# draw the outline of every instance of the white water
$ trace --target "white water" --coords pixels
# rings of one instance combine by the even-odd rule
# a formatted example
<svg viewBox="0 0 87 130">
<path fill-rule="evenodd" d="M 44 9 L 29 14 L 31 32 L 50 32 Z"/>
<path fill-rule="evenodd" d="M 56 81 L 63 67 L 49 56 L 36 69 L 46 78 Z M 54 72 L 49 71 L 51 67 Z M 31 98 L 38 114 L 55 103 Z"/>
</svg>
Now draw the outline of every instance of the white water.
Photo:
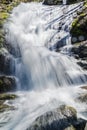
<svg viewBox="0 0 87 130">
<path fill-rule="evenodd" d="M 11 103 L 15 105 L 18 109 L 14 111 L 14 113 L 11 112 L 7 113 L 7 112 L 1 115 L 0 122 L 5 122 L 5 120 L 9 122 L 4 126 L 0 128 L 2 130 L 25 130 L 35 119 L 37 117 L 45 112 L 57 107 L 61 104 L 65 104 L 73 106 L 77 108 L 78 112 L 82 111 L 83 110 L 85 105 L 84 104 L 82 108 L 80 108 L 81 103 L 75 103 L 74 99 L 81 90 L 78 87 L 87 83 L 86 73 L 77 65 L 75 59 L 67 55 L 60 53 L 55 52 L 55 49 L 57 45 L 61 46 L 61 44 L 63 44 L 62 46 L 71 44 L 70 41 L 69 27 L 70 27 L 73 19 L 72 14 L 82 6 L 82 3 L 68 6 L 64 5 L 56 6 L 45 6 L 41 4 L 43 3 L 31 3 L 27 4 L 21 3 L 19 6 L 14 9 L 9 20 L 9 22 L 5 25 L 5 29 L 7 29 L 7 36 L 6 36 L 8 43 L 10 43 L 16 50 L 18 46 L 19 47 L 21 55 L 21 57 L 15 58 L 15 73 L 14 71 L 15 76 L 19 79 L 18 89 L 21 90 L 27 90 L 27 92 L 21 91 L 17 93 L 17 94 L 21 97 L 13 102 L 9 102 L 9 104 Z M 59 30 L 60 24 L 61 26 L 61 30 Z"/>
</svg>

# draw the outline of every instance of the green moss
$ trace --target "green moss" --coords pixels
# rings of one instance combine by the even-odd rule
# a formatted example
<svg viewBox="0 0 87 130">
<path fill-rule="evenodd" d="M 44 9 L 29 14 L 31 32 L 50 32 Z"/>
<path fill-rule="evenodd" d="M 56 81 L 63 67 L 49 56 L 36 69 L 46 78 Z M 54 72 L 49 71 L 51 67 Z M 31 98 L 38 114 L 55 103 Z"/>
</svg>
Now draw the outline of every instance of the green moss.
<svg viewBox="0 0 87 130">
<path fill-rule="evenodd" d="M 87 0 L 84 2 L 84 6 L 87 7 Z"/>
<path fill-rule="evenodd" d="M 9 5 L 8 5 L 6 9 L 8 13 L 9 12 L 13 9 L 13 6 Z"/>
<path fill-rule="evenodd" d="M 1 12 L 0 15 L 0 19 L 4 19 L 8 18 L 9 14 L 4 12 Z"/>
<path fill-rule="evenodd" d="M 72 22 L 72 27 L 75 27 L 78 21 L 78 19 L 75 19 L 73 23 Z"/>
</svg>

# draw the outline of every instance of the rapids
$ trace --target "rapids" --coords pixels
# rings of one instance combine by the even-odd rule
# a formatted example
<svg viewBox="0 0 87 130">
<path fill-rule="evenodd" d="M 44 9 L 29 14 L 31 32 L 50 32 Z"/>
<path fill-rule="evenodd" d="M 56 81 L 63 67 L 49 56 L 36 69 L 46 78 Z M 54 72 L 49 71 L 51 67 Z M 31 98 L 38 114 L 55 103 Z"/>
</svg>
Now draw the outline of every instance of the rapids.
<svg viewBox="0 0 87 130">
<path fill-rule="evenodd" d="M 66 2 L 64 0 L 64 5 L 54 6 L 47 6 L 40 3 L 22 3 L 18 6 L 14 8 L 10 17 L 4 27 L 6 31 L 6 36 L 7 44 L 10 44 L 14 49 L 16 54 L 18 48 L 20 55 L 15 56 L 14 54 L 15 64 L 15 70 L 13 73 L 16 77 L 18 79 L 17 90 L 16 94 L 20 97 L 14 101 L 6 102 L 6 103 L 14 105 L 17 109 L 13 111 L 3 112 L 5 113 L 0 114 L 0 126 L 1 126 L 0 130 L 26 130 L 33 121 L 40 115 L 52 109 L 57 107 L 62 104 L 66 104 L 75 107 L 78 111 L 78 116 L 86 118 L 82 113 L 86 108 L 85 104 L 80 108 L 81 104 L 74 101 L 74 98 L 77 97 L 77 93 L 81 92 L 80 86 L 87 84 L 87 76 L 85 72 L 76 64 L 76 60 L 71 56 L 66 54 L 62 52 L 57 52 L 55 51 L 57 47 L 70 46 L 71 44 L 71 39 L 69 31 L 73 20 L 73 16 L 76 11 L 81 9 L 84 3 L 80 3 L 72 5 L 65 5 Z"/>
</svg>

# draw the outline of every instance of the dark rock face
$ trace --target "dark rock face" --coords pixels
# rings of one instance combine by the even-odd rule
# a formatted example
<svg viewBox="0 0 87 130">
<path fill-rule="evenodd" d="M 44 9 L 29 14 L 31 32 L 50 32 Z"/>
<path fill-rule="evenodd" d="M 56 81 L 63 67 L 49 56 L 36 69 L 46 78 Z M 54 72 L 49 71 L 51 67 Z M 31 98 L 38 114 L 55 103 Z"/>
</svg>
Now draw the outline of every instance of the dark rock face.
<svg viewBox="0 0 87 130">
<path fill-rule="evenodd" d="M 30 127 L 31 128 L 26 129 L 29 130 L 71 130 L 71 128 L 73 128 L 72 130 L 84 130 L 86 123 L 86 121 L 81 119 L 77 119 L 76 110 L 74 108 L 67 106 L 63 105 L 65 106 L 61 106 L 61 107 L 49 112 L 48 112 L 41 116 L 36 119 Z"/>
<path fill-rule="evenodd" d="M 12 91 L 16 89 L 16 79 L 14 77 L 10 76 L 0 76 L 0 93 Z"/>
<path fill-rule="evenodd" d="M 82 44 L 82 46 L 80 42 L 80 45 L 72 47 L 71 51 L 75 54 L 79 56 L 78 57 L 82 59 L 82 60 L 86 60 L 87 56 L 87 44 Z"/>
<path fill-rule="evenodd" d="M 62 4 L 62 0 L 44 0 L 43 4 L 50 5 L 55 5 Z"/>
<path fill-rule="evenodd" d="M 50 5 L 54 5 L 63 4 L 63 0 L 44 0 L 43 4 Z M 66 0 L 66 4 L 72 4 L 77 2 L 86 1 L 84 0 L 78 0 L 80 1 L 76 0 Z"/>
<path fill-rule="evenodd" d="M 13 57 L 9 54 L 7 50 L 3 48 L 1 48 L 0 51 L 0 72 L 6 74 L 11 74 L 12 70 L 11 68 L 14 66 L 12 66 L 13 62 L 12 64 L 13 60 Z"/>
<path fill-rule="evenodd" d="M 84 0 L 67 0 L 67 4 L 72 4 L 77 2 L 86 1 Z"/>
<path fill-rule="evenodd" d="M 76 63 L 84 69 L 87 70 L 87 44 L 83 44 L 83 43 L 84 42 L 80 43 L 80 45 L 76 46 L 78 45 L 74 45 L 71 50 L 71 51 L 76 59 L 82 59 Z M 87 42 L 86 41 L 86 43 L 87 43 Z"/>
</svg>

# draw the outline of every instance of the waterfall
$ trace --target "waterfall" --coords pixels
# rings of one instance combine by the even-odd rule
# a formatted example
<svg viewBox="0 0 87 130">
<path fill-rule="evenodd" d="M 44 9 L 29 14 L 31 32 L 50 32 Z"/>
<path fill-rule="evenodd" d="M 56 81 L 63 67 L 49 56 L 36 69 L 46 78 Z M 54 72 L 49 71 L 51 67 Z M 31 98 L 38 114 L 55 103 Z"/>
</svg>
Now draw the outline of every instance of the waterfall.
<svg viewBox="0 0 87 130">
<path fill-rule="evenodd" d="M 63 4 L 65 4 L 66 6 L 67 0 L 63 0 Z"/>
<path fill-rule="evenodd" d="M 6 26 L 9 32 L 7 35 L 7 39 L 10 44 L 15 48 L 19 47 L 20 49 L 21 57 L 17 65 L 16 75 L 19 79 L 22 84 L 21 87 L 26 89 L 26 87 L 29 88 L 34 89 L 32 88 L 39 89 L 43 89 L 44 87 L 47 88 L 52 86 L 57 87 L 70 86 L 74 85 L 78 85 L 86 82 L 86 78 L 84 72 L 82 72 L 81 68 L 76 64 L 74 59 L 62 54 L 54 52 L 54 51 L 50 51 L 50 47 L 54 50 L 55 45 L 57 46 L 61 46 L 61 44 L 66 45 L 70 44 L 70 36 L 68 27 L 70 26 L 72 18 L 72 15 L 68 16 L 68 13 L 72 13 L 72 9 L 74 12 L 74 9 L 79 5 L 76 5 L 66 8 L 66 6 L 49 7 L 41 5 L 42 4 L 36 4 L 32 3 L 27 5 L 22 3 L 21 5 L 14 9 L 9 21 Z M 59 29 L 61 25 L 61 30 L 59 30 Z M 57 41 L 61 39 L 61 41 Z"/>
<path fill-rule="evenodd" d="M 74 102 L 76 101 L 73 101 L 73 95 L 77 96 L 76 95 L 77 89 L 76 91 L 75 87 L 86 84 L 87 82 L 87 77 L 85 72 L 76 64 L 76 60 L 74 58 L 64 54 L 60 52 L 54 52 L 57 47 L 69 46 L 71 44 L 70 41 L 71 36 L 70 38 L 69 28 L 71 25 L 73 19 L 72 15 L 76 10 L 80 9 L 82 3 L 80 3 L 68 6 L 64 5 L 54 6 L 46 6 L 41 4 L 43 3 L 26 3 L 28 4 L 21 3 L 18 7 L 14 8 L 7 23 L 6 23 L 4 27 L 7 32 L 6 39 L 8 44 L 9 43 L 15 50 L 15 54 L 18 47 L 20 52 L 20 56 L 14 56 L 15 60 L 15 68 L 14 75 L 18 78 L 19 82 L 18 87 L 19 92 L 17 94 L 21 97 L 13 102 L 14 104 L 18 109 L 16 110 L 12 113 L 8 114 L 10 118 L 8 120 L 8 116 L 5 116 L 7 120 L 8 123 L 4 126 L 0 128 L 2 130 L 26 130 L 27 127 L 40 115 L 46 112 L 47 111 L 57 107 L 62 103 L 71 105 L 75 107 L 80 109 L 79 105 Z M 66 1 L 66 0 L 62 1 L 65 5 Z M 21 90 L 27 90 L 27 92 L 25 91 L 20 92 L 22 91 Z M 0 118 L 2 121 L 3 123 L 3 118 Z"/>
</svg>

